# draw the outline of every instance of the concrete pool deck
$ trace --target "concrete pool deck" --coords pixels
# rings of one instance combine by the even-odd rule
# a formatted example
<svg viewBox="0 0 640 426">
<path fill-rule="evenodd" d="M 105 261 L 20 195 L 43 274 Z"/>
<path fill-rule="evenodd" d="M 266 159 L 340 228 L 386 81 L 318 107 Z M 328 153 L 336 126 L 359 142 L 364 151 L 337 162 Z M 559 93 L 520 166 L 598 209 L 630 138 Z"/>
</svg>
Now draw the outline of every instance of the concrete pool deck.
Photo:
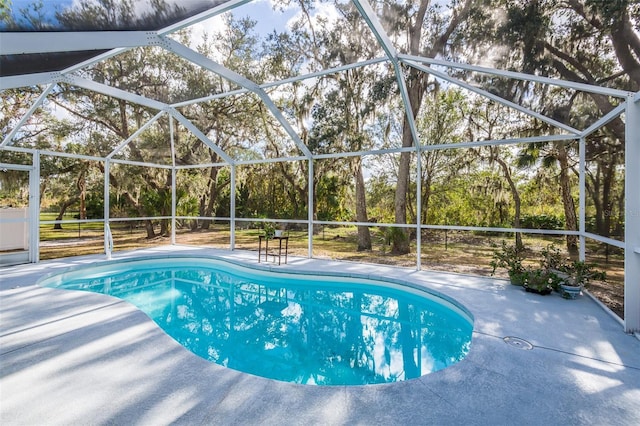
<svg viewBox="0 0 640 426">
<path fill-rule="evenodd" d="M 104 295 L 39 287 L 34 284 L 45 275 L 73 266 L 104 261 L 105 255 L 46 261 L 36 264 L 0 268 L 0 421 L 3 425 L 162 424 L 320 424 L 555 425 L 640 425 L 640 339 L 624 333 L 621 325 L 586 295 L 570 302 L 556 295 L 537 296 L 497 279 L 344 262 L 290 258 L 288 265 L 272 266 L 275 270 L 328 270 L 409 280 L 452 297 L 467 307 L 476 318 L 470 354 L 456 365 L 416 379 L 389 385 L 327 387 L 298 385 L 260 378 L 212 364 L 186 350 L 129 303 Z M 114 254 L 114 259 L 175 253 L 211 255 L 257 266 L 257 252 L 198 249 L 174 246 Z M 507 335 L 523 339 L 534 345 L 531 351 L 505 344 Z"/>
</svg>

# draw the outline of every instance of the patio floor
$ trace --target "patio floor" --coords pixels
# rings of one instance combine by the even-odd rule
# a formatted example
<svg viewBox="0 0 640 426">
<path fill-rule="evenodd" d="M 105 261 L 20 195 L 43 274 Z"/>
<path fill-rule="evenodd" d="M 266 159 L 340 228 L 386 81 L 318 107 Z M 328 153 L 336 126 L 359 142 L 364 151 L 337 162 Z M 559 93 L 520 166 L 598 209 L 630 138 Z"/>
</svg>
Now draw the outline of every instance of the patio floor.
<svg viewBox="0 0 640 426">
<path fill-rule="evenodd" d="M 640 339 L 624 333 L 621 324 L 586 295 L 570 302 L 557 295 L 543 296 L 526 293 L 502 280 L 345 262 L 289 258 L 289 265 L 269 266 L 278 270 L 330 270 L 410 280 L 450 296 L 466 306 L 475 317 L 472 345 L 467 358 L 452 367 L 412 380 L 389 385 L 328 387 L 297 385 L 260 378 L 212 364 L 184 349 L 131 304 L 104 295 L 39 287 L 34 284 L 41 276 L 76 265 L 100 262 L 105 256 L 87 256 L 0 269 L 0 422 L 5 425 L 28 424 L 243 424 L 358 424 L 573 425 L 640 425 Z M 217 256 L 257 266 L 257 253 L 172 246 L 113 255 L 115 259 L 149 254 L 169 256 L 175 252 Z M 523 338 L 534 346 L 532 350 L 524 350 L 504 343 L 504 336 Z"/>
</svg>

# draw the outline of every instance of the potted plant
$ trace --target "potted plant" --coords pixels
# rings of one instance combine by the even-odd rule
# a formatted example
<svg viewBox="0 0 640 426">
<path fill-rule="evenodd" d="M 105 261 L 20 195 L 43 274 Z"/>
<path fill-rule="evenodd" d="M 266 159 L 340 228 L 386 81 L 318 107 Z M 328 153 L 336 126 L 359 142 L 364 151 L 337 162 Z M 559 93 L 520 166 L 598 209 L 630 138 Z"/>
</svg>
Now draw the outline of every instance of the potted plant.
<svg viewBox="0 0 640 426">
<path fill-rule="evenodd" d="M 276 237 L 280 237 L 284 236 L 284 226 L 279 226 L 278 228 L 274 230 L 274 236 Z"/>
<path fill-rule="evenodd" d="M 564 298 L 573 299 L 593 280 L 606 280 L 606 273 L 595 269 L 596 264 L 589 264 L 583 261 L 575 261 L 570 264 L 564 265 L 561 276 L 563 281 L 560 286 Z"/>
<path fill-rule="evenodd" d="M 523 285 L 526 291 L 544 295 L 550 294 L 555 289 L 556 289 L 562 280 L 558 275 L 548 269 L 526 269 L 524 273 L 523 272 L 524 280 Z"/>
<path fill-rule="evenodd" d="M 493 252 L 493 259 L 490 263 L 493 269 L 491 275 L 494 275 L 497 268 L 502 268 L 506 269 L 510 279 L 511 284 L 522 286 L 526 277 L 525 269 L 522 264 L 524 257 L 522 254 L 522 250 L 515 246 L 509 246 L 503 239 L 501 248 Z"/>
<path fill-rule="evenodd" d="M 540 266 L 544 269 L 550 270 L 556 272 L 562 270 L 564 266 L 564 263 L 562 255 L 559 249 L 553 244 L 549 244 L 548 246 L 541 250 L 541 254 L 542 258 L 540 261 Z"/>
<path fill-rule="evenodd" d="M 275 227 L 272 223 L 268 222 L 263 223 L 263 228 L 265 233 L 265 237 L 266 239 L 270 239 L 274 237 L 275 233 Z"/>
</svg>

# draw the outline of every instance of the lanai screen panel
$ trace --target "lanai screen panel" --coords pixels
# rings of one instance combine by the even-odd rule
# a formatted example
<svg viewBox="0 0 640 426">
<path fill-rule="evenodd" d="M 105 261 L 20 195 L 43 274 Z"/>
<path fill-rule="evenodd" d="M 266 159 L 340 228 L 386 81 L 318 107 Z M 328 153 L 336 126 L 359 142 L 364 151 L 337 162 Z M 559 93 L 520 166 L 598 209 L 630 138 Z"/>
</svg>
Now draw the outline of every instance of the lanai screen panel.
<svg viewBox="0 0 640 426">
<path fill-rule="evenodd" d="M 89 1 L 57 0 L 13 0 L 9 5 L 10 12 L 7 17 L 0 20 L 0 32 L 58 32 L 81 31 L 156 31 L 205 11 L 215 6 L 225 3 L 227 0 L 191 0 L 187 1 L 173 0 L 95 0 Z M 106 50 L 83 50 L 83 51 L 6 55 L 0 56 L 0 77 L 35 73 L 61 71 L 68 67 L 85 61 L 106 52 Z"/>
</svg>

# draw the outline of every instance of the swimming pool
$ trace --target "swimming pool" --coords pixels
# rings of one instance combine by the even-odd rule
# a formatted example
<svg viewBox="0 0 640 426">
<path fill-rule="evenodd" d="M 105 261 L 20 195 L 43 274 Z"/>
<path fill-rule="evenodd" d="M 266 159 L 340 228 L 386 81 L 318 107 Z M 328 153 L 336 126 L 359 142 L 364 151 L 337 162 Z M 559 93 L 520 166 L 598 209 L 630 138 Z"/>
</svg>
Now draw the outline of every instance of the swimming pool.
<svg viewBox="0 0 640 426">
<path fill-rule="evenodd" d="M 314 385 L 356 385 L 394 382 L 411 379 L 442 369 L 463 359 L 469 351 L 473 321 L 471 314 L 454 300 L 409 285 L 327 274 L 313 275 L 259 270 L 217 259 L 186 257 L 165 257 L 100 263 L 96 266 L 82 267 L 46 278 L 38 283 L 45 286 L 102 293 L 128 301 L 144 312 L 181 345 L 203 358 L 229 368 L 277 380 Z"/>
</svg>

